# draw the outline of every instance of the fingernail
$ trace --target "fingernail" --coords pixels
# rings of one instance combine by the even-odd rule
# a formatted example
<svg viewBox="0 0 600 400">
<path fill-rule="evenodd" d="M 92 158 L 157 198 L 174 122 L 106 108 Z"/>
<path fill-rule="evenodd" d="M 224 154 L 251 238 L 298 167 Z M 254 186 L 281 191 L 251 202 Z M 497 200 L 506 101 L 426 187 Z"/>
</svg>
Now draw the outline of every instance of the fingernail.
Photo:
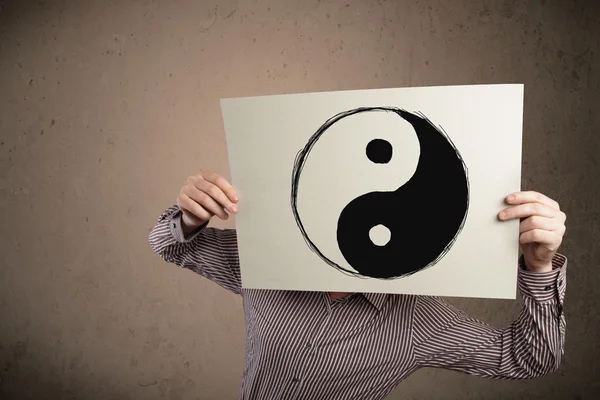
<svg viewBox="0 0 600 400">
<path fill-rule="evenodd" d="M 509 195 L 507 199 L 509 201 L 513 201 L 515 200 L 515 196 L 513 195 Z"/>
<path fill-rule="evenodd" d="M 237 202 L 239 199 L 237 196 L 234 196 L 233 199 L 233 201 Z"/>
<path fill-rule="evenodd" d="M 500 219 L 504 219 L 506 217 L 507 213 L 504 211 L 500 212 L 499 215 Z"/>
<path fill-rule="evenodd" d="M 229 208 L 229 210 L 233 213 L 237 213 L 238 209 L 236 205 L 231 205 Z"/>
</svg>

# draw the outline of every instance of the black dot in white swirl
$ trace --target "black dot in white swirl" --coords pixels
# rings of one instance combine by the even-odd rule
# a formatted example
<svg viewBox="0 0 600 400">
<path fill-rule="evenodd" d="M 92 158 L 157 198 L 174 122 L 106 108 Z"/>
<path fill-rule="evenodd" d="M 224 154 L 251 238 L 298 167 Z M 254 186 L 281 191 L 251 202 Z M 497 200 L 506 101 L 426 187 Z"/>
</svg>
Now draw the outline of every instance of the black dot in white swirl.
<svg viewBox="0 0 600 400">
<path fill-rule="evenodd" d="M 387 140 L 381 139 L 372 139 L 367 146 L 366 150 L 367 156 L 372 162 L 377 163 L 387 163 L 391 160 L 393 151 L 393 147 Z"/>
<path fill-rule="evenodd" d="M 469 186 L 467 168 L 458 150 L 447 135 L 424 116 L 393 107 L 364 107 L 339 113 L 328 120 L 314 133 L 296 158 L 292 174 L 291 206 L 294 216 L 301 233 L 310 249 L 329 265 L 343 272 L 359 277 L 390 279 L 411 275 L 437 263 L 449 250 L 460 233 L 466 220 L 469 204 Z M 373 168 L 374 174 L 386 167 L 387 176 L 392 172 L 398 179 L 393 178 L 387 187 L 373 188 L 365 178 L 364 186 L 367 190 L 363 193 L 352 193 L 333 211 L 334 215 L 326 221 L 310 222 L 309 207 L 299 207 L 298 197 L 302 195 L 314 210 L 317 204 L 327 204 L 327 200 L 315 197 L 332 195 L 327 193 L 312 194 L 309 180 L 319 179 L 319 173 L 302 173 L 313 157 L 320 157 L 318 151 L 319 143 L 328 141 L 327 136 L 337 126 L 353 124 L 354 139 L 348 141 L 365 147 L 347 155 L 330 153 L 331 171 L 344 175 L 330 184 L 341 190 L 345 182 L 354 190 L 362 184 L 356 181 L 358 174 L 347 173 L 345 166 L 355 164 L 360 170 Z M 397 161 L 403 149 L 394 138 L 395 131 L 378 134 L 377 118 L 393 118 L 398 118 L 399 126 L 416 136 L 415 146 L 419 148 L 413 171 L 399 170 Z M 361 124 L 361 116 L 369 115 L 369 124 Z M 345 140 L 340 135 L 332 140 Z M 336 224 L 329 228 L 323 223 Z"/>
</svg>

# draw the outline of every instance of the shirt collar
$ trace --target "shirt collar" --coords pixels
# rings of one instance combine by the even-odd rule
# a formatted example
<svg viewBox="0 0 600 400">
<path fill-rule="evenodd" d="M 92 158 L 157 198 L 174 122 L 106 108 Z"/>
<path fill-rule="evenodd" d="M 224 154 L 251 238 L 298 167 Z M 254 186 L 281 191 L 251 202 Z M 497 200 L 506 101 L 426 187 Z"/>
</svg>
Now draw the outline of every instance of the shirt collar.
<svg viewBox="0 0 600 400">
<path fill-rule="evenodd" d="M 363 293 L 363 296 L 380 312 L 387 299 L 388 295 L 385 293 Z"/>
</svg>

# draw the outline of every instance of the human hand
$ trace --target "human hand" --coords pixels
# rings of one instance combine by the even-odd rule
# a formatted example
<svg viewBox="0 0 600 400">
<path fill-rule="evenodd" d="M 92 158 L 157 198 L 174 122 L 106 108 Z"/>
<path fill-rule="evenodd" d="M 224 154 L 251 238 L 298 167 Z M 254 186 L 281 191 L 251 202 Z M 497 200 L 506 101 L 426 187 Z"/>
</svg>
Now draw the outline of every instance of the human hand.
<svg viewBox="0 0 600 400">
<path fill-rule="evenodd" d="M 224 220 L 228 220 L 229 214 L 235 214 L 238 210 L 236 203 L 238 202 L 238 197 L 235 190 L 228 181 L 221 176 L 209 170 L 200 170 L 198 174 L 188 177 L 186 183 L 181 189 L 177 198 L 177 204 L 182 211 L 182 222 L 184 231 L 191 231 L 207 222 L 215 215 Z"/>
<path fill-rule="evenodd" d="M 562 242 L 566 229 L 565 225 L 566 214 L 560 210 L 559 204 L 555 201 L 540 193 L 532 191 L 526 191 L 510 194 L 505 200 L 511 206 L 500 212 L 498 216 L 502 220 L 508 220 L 520 218 L 520 235 L 519 240 L 523 253 L 525 264 L 528 270 L 536 272 L 546 272 L 552 270 L 552 259 Z"/>
</svg>

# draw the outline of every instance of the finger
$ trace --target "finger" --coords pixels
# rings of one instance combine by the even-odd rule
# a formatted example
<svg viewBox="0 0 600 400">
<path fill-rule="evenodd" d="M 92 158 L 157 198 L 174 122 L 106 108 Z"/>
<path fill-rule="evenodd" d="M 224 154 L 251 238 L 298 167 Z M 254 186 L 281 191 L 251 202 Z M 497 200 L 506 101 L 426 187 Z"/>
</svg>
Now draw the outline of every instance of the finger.
<svg viewBox="0 0 600 400">
<path fill-rule="evenodd" d="M 236 192 L 232 185 L 223 177 L 211 171 L 202 170 L 202 175 L 205 179 L 220 188 L 223 193 L 227 196 L 230 201 L 235 203 L 239 200 Z"/>
<path fill-rule="evenodd" d="M 181 193 L 178 198 L 178 206 L 182 209 L 190 213 L 194 216 L 200 219 L 200 220 L 207 221 L 211 219 L 213 215 L 201 206 L 199 203 L 192 199 L 185 193 Z"/>
<path fill-rule="evenodd" d="M 559 204 L 554 200 L 538 192 L 532 191 L 523 191 L 519 192 L 513 193 L 506 198 L 507 203 L 517 205 L 517 204 L 534 203 L 538 203 L 543 204 L 553 209 L 560 210 Z"/>
<path fill-rule="evenodd" d="M 531 217 L 531 216 L 536 215 L 550 218 L 555 217 L 557 211 L 549 206 L 539 203 L 527 203 L 519 205 L 510 207 L 503 210 L 499 213 L 499 218 L 502 220 L 506 220 Z"/>
<path fill-rule="evenodd" d="M 567 217 L 565 213 L 561 211 L 558 214 L 558 219 L 564 224 L 566 221 Z"/>
<path fill-rule="evenodd" d="M 537 243 L 542 245 L 551 251 L 556 251 L 561 244 L 562 238 L 558 236 L 553 232 L 539 229 L 535 229 L 523 233 L 520 235 L 519 240 L 520 244 L 525 245 L 523 244 Z"/>
<path fill-rule="evenodd" d="M 520 233 L 536 229 L 540 229 L 550 231 L 558 231 L 562 225 L 557 219 L 553 218 L 543 217 L 535 215 L 523 220 L 520 224 Z"/>
<path fill-rule="evenodd" d="M 184 193 L 201 206 L 206 210 L 224 220 L 228 219 L 228 215 L 220 204 L 216 203 L 218 202 L 208 194 L 194 186 L 190 185 L 186 185 L 184 188 Z"/>
<path fill-rule="evenodd" d="M 237 206 L 230 201 L 230 200 L 223 192 L 218 186 L 204 179 L 199 179 L 194 182 L 194 186 L 211 197 L 215 201 L 221 206 L 219 207 L 226 209 L 233 214 L 237 212 Z"/>
</svg>

